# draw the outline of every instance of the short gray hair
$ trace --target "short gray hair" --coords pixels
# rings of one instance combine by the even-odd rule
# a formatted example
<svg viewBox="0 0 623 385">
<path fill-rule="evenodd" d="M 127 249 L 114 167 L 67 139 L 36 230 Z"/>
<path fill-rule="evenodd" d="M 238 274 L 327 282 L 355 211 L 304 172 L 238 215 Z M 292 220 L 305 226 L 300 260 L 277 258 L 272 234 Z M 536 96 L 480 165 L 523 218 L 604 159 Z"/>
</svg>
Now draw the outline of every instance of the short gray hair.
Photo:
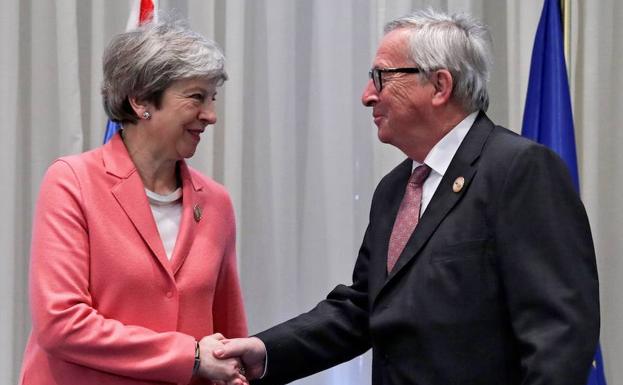
<svg viewBox="0 0 623 385">
<path fill-rule="evenodd" d="M 143 25 L 137 29 L 116 35 L 109 44 L 103 55 L 103 76 L 102 91 L 104 110 L 112 121 L 137 123 L 138 117 L 129 103 L 129 98 L 150 102 L 159 108 L 164 91 L 176 80 L 201 77 L 215 81 L 218 86 L 228 79 L 224 68 L 225 58 L 216 43 L 191 30 L 185 21 L 177 20 L 164 20 Z"/>
<path fill-rule="evenodd" d="M 492 63 L 491 38 L 488 29 L 485 25 L 465 14 L 447 14 L 430 9 L 420 10 L 406 16 L 394 20 L 386 24 L 384 30 L 385 34 L 397 29 L 407 29 L 410 33 L 410 58 L 426 75 L 438 69 L 446 69 L 451 73 L 453 80 L 453 97 L 460 101 L 468 112 L 480 110 L 486 111 L 489 103 L 487 84 Z"/>
</svg>

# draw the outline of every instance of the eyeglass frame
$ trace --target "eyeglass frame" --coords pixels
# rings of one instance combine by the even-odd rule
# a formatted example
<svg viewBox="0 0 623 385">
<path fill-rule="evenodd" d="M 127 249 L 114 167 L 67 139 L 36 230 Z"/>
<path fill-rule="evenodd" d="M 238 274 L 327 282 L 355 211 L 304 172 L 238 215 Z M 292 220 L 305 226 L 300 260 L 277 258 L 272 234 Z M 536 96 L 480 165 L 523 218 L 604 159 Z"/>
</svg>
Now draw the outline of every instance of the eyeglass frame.
<svg viewBox="0 0 623 385">
<path fill-rule="evenodd" d="M 374 68 L 369 71 L 369 78 L 373 81 L 376 91 L 380 93 L 383 89 L 383 85 L 382 74 L 385 73 L 419 73 L 423 72 L 421 68 L 417 67 L 397 67 L 395 68 Z"/>
</svg>

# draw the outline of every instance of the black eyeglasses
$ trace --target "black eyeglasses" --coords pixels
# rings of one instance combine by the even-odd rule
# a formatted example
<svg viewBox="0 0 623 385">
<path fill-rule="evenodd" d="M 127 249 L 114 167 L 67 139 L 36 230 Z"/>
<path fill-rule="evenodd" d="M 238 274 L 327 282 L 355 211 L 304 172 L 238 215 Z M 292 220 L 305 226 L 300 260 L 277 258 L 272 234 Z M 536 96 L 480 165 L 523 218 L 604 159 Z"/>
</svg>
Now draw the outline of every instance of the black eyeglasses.
<svg viewBox="0 0 623 385">
<path fill-rule="evenodd" d="M 376 91 L 380 93 L 383 87 L 382 77 L 382 73 L 420 73 L 422 69 L 415 67 L 405 67 L 403 68 L 374 68 L 369 71 L 369 78 L 373 80 L 373 83 L 375 87 Z"/>
</svg>

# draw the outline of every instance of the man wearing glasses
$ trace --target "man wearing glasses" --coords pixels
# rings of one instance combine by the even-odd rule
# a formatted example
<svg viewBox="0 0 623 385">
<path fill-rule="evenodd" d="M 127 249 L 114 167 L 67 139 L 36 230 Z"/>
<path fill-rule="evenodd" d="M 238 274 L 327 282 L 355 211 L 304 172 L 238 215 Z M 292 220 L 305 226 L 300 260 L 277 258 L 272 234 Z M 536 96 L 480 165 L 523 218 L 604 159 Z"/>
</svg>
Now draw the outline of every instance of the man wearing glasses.
<svg viewBox="0 0 623 385">
<path fill-rule="evenodd" d="M 486 27 L 464 15 L 445 15 L 428 9 L 387 23 L 361 101 L 371 109 L 380 140 L 401 149 L 408 158 L 380 181 L 372 201 L 370 220 L 354 269 L 352 285 L 339 285 L 311 311 L 248 339 L 230 340 L 217 357 L 240 356 L 251 379 L 263 376 L 259 383 L 281 384 L 303 377 L 350 359 L 373 348 L 373 385 L 423 384 L 518 385 L 585 385 L 599 333 L 598 285 L 593 246 L 587 217 L 562 161 L 551 151 L 492 123 L 485 114 L 489 100 L 486 86 L 491 62 L 490 41 Z"/>
</svg>

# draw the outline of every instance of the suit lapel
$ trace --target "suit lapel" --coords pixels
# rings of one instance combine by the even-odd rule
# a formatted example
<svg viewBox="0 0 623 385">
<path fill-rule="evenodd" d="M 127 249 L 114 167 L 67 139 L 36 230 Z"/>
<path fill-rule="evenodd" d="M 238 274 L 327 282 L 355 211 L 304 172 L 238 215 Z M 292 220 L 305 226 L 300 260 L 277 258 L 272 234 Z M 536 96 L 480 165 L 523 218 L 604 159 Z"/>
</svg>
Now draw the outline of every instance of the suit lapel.
<svg viewBox="0 0 623 385">
<path fill-rule="evenodd" d="M 406 267 L 411 264 L 442 221 L 467 192 L 473 178 L 477 171 L 476 161 L 480 155 L 487 138 L 494 126 L 492 122 L 481 112 L 457 151 L 433 196 L 426 210 L 420 219 L 418 225 L 408 241 L 395 266 L 387 278 L 384 284 L 374 298 L 374 302 L 382 294 L 383 290 L 399 277 Z M 385 247 L 381 248 L 386 254 L 389 238 L 398 209 L 392 207 L 390 221 L 392 222 L 387 236 L 382 236 Z M 452 187 L 457 177 L 464 177 L 464 187 L 458 192 L 454 192 Z M 400 193 L 395 193 L 401 197 L 404 196 L 405 179 Z M 385 261 L 387 256 L 376 259 Z M 386 272 L 385 266 L 381 271 Z"/>
<path fill-rule="evenodd" d="M 204 197 L 203 186 L 193 179 L 186 163 L 180 160 L 179 168 L 183 192 L 182 198 L 183 206 L 180 226 L 171 261 L 173 274 L 176 274 L 184 262 L 190 250 L 202 218 L 201 217 L 206 203 Z"/>
<path fill-rule="evenodd" d="M 104 146 L 103 153 L 104 163 L 107 173 L 117 176 L 120 180 L 111 190 L 111 192 L 155 257 L 166 270 L 170 272 L 170 264 L 166 254 L 147 199 L 142 181 L 118 133 Z"/>
<path fill-rule="evenodd" d="M 452 162 L 456 164 L 448 169 L 437 189 L 430 203 L 398 260 L 394 268 L 388 276 L 388 281 L 398 274 L 402 268 L 412 260 L 430 237 L 441 222 L 456 203 L 458 202 L 468 189 L 476 170 L 467 164 L 456 162 Z M 452 189 L 452 184 L 457 177 L 463 177 L 465 181 L 462 189 L 456 194 Z"/>
</svg>

